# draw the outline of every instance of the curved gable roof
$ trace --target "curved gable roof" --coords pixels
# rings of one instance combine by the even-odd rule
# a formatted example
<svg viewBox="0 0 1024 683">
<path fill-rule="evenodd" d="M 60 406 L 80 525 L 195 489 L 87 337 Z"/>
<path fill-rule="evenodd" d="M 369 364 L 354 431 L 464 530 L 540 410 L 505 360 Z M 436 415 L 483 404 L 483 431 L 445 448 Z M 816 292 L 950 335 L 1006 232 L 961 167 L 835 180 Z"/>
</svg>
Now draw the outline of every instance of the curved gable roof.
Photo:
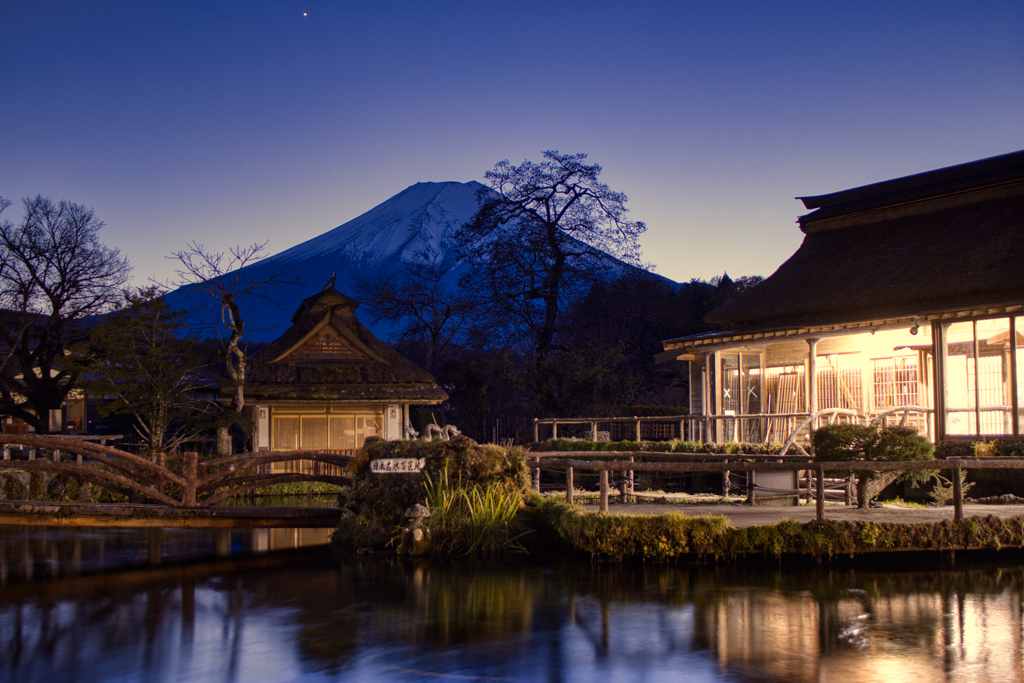
<svg viewBox="0 0 1024 683">
<path fill-rule="evenodd" d="M 302 301 L 292 320 L 294 325 L 252 359 L 247 376 L 247 393 L 258 399 L 276 398 L 294 400 L 314 398 L 343 400 L 437 402 L 447 400 L 447 395 L 436 383 L 432 375 L 399 354 L 371 333 L 354 315 L 357 303 L 333 288 L 333 279 L 322 291 Z M 337 333 L 336 346 L 315 343 L 325 334 Z"/>
</svg>

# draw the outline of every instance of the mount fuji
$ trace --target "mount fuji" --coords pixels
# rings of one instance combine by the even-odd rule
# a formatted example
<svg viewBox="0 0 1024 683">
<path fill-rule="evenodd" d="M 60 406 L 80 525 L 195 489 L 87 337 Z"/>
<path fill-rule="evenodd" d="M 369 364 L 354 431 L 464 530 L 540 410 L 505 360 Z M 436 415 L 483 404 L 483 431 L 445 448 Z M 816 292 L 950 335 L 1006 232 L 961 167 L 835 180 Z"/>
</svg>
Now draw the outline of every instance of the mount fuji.
<svg viewBox="0 0 1024 683">
<path fill-rule="evenodd" d="M 288 329 L 291 317 L 303 300 L 321 290 L 336 271 L 335 289 L 356 299 L 356 282 L 377 272 L 395 269 L 429 247 L 443 254 L 458 247 L 454 239 L 455 231 L 478 211 L 478 192 L 486 186 L 474 182 L 417 183 L 363 214 L 325 233 L 248 266 L 240 271 L 250 280 L 260 281 L 273 272 L 287 271 L 286 277 L 300 279 L 297 285 L 265 286 L 251 296 L 239 300 L 246 324 L 246 339 L 251 342 L 272 341 Z M 168 293 L 165 298 L 173 310 L 189 310 L 198 324 L 213 324 L 220 316 L 219 306 L 211 296 L 193 284 Z M 391 331 L 386 323 L 374 325 L 363 311 L 357 311 L 360 321 L 381 339 L 387 339 Z M 601 256 L 625 268 L 632 267 L 602 252 Z"/>
</svg>

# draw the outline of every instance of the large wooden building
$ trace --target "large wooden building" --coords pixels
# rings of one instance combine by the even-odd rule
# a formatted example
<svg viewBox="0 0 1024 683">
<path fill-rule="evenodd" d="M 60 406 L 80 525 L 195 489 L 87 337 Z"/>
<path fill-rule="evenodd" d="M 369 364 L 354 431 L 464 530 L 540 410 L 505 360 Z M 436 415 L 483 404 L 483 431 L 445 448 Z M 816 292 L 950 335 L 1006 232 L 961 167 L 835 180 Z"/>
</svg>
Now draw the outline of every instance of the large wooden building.
<svg viewBox="0 0 1024 683">
<path fill-rule="evenodd" d="M 410 405 L 435 405 L 447 399 L 447 394 L 439 387 L 432 376 L 382 342 L 355 318 L 357 303 L 335 289 L 332 281 L 320 292 L 302 302 L 292 319 L 292 325 L 283 335 L 253 357 L 247 372 L 246 396 L 253 413 L 255 450 L 347 450 L 360 448 L 369 436 L 392 440 L 407 438 Z"/>
<path fill-rule="evenodd" d="M 906 421 L 934 440 L 956 437 L 1021 437 L 1024 423 L 1024 152 L 1018 152 L 826 195 L 800 198 L 811 212 L 798 220 L 805 237 L 798 251 L 763 282 L 711 312 L 705 320 L 719 326 L 719 331 L 664 341 L 665 356 L 690 362 L 691 414 L 701 415 L 699 432 L 706 441 L 782 441 L 822 420 Z"/>
</svg>

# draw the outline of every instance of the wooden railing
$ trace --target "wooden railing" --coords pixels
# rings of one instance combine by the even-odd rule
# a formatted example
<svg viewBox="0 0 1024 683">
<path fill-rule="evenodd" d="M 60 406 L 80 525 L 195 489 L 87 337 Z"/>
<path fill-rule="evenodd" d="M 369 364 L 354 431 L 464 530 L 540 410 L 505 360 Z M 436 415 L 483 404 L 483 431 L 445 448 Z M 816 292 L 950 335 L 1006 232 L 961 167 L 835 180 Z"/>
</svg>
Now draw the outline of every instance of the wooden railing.
<svg viewBox="0 0 1024 683">
<path fill-rule="evenodd" d="M 0 446 L 18 445 L 33 449 L 45 449 L 51 452 L 51 458 L 39 457 L 22 461 L 9 460 L 9 451 L 4 447 L 5 459 L 0 460 L 0 469 L 51 473 L 71 476 L 132 498 L 145 497 L 153 501 L 176 507 L 205 507 L 263 486 L 282 483 L 317 481 L 340 485 L 349 483 L 349 477 L 323 473 L 271 473 L 264 471 L 271 463 L 306 460 L 344 468 L 353 459 L 353 451 L 299 451 L 246 453 L 218 458 L 200 463 L 196 452 L 184 452 L 180 472 L 167 468 L 164 454 L 158 453 L 152 460 L 118 449 L 67 437 L 36 435 L 0 435 Z M 181 487 L 181 498 L 169 495 L 165 489 L 170 483 Z M 73 462 L 62 461 L 62 452 L 76 456 Z"/>
<path fill-rule="evenodd" d="M 599 425 L 626 424 L 634 425 L 630 435 L 634 441 L 642 441 L 643 424 L 657 424 L 668 426 L 673 434 L 672 438 L 701 440 L 701 416 L 685 415 L 668 415 L 660 416 L 605 417 L 601 418 L 592 417 L 576 418 L 533 418 L 534 442 L 540 442 L 540 425 L 550 426 L 552 430 L 552 439 L 558 439 L 558 426 L 585 425 L 590 426 L 589 435 L 591 441 L 598 441 Z M 678 435 L 674 434 L 678 428 Z M 669 440 L 667 439 L 652 439 L 656 440 Z"/>
<path fill-rule="evenodd" d="M 945 460 L 893 462 L 864 461 L 822 462 L 814 463 L 803 457 L 798 462 L 796 456 L 751 455 L 737 454 L 726 456 L 702 454 L 657 453 L 640 451 L 591 453 L 586 451 L 586 457 L 598 456 L 615 457 L 619 459 L 606 461 L 576 459 L 583 453 L 575 451 L 534 453 L 527 465 L 538 472 L 541 467 L 565 470 L 567 502 L 573 503 L 573 475 L 575 470 L 598 472 L 600 479 L 600 510 L 608 513 L 609 472 L 719 472 L 806 471 L 815 479 L 816 492 L 817 520 L 824 520 L 824 490 L 826 473 L 911 471 L 931 470 L 952 471 L 954 518 L 958 521 L 963 520 L 963 495 L 960 472 L 970 469 L 1024 469 L 1024 459 L 987 458 L 952 458 Z M 731 458 L 730 462 L 636 462 L 636 457 L 666 459 L 707 459 Z M 535 474 L 534 483 L 538 489 L 539 479 Z"/>
</svg>

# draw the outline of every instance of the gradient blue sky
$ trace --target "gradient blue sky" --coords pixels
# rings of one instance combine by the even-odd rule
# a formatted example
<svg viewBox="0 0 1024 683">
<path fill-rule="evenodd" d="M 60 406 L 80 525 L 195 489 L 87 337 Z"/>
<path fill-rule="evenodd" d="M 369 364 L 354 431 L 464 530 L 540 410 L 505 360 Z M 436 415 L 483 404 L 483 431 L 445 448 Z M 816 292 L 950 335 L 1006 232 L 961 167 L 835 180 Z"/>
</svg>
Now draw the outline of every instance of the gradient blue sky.
<svg viewBox="0 0 1024 683">
<path fill-rule="evenodd" d="M 1019 0 L 896 2 L 643 2 L 324 2 L 44 1 L 0 4 L 0 195 L 16 200 L 4 217 L 18 218 L 21 197 L 39 194 L 89 205 L 107 223 L 102 240 L 125 251 L 136 268 L 136 281 L 170 276 L 173 264 L 163 257 L 194 239 L 216 249 L 267 239 L 274 253 L 336 227 L 418 181 L 477 180 L 499 160 L 539 159 L 542 149 L 587 153 L 606 170 L 601 179 L 630 196 L 631 218 L 648 223 L 643 255 L 664 275 L 680 281 L 722 273 L 768 275 L 797 248 L 802 236 L 794 222 L 804 209 L 794 196 L 821 194 L 1024 148 L 1024 3 Z"/>
</svg>

